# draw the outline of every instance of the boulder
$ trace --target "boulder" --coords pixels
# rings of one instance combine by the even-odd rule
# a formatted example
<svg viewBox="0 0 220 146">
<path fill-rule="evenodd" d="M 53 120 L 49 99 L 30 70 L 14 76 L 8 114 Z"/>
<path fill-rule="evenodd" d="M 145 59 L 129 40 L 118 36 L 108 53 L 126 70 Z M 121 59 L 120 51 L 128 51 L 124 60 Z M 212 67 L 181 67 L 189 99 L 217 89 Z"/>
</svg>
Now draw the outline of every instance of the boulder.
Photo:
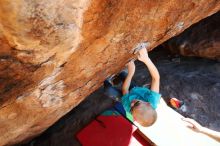
<svg viewBox="0 0 220 146">
<path fill-rule="evenodd" d="M 104 79 L 108 76 L 117 72 L 122 69 L 129 59 L 134 57 L 132 53 L 134 48 L 141 43 L 147 42 L 148 51 L 170 38 L 180 33 L 193 24 L 204 18 L 217 12 L 220 8 L 220 1 L 212 0 L 193 1 L 167 0 L 159 1 L 127 0 L 49 0 L 45 1 L 41 0 L 0 0 L 0 43 L 1 47 L 0 56 L 0 133 L 0 145 L 11 145 L 31 138 L 41 133 L 60 118 L 77 105 L 88 95 L 101 86 Z"/>
<path fill-rule="evenodd" d="M 220 20 L 220 12 L 217 13 L 193 25 L 189 28 L 179 35 L 167 41 L 164 45 L 167 48 L 173 53 L 176 54 L 180 54 L 186 56 L 193 56 L 202 57 L 206 58 L 219 60 L 220 58 L 220 26 L 219 28 Z"/>
<path fill-rule="evenodd" d="M 160 73 L 161 79 L 160 93 L 161 93 L 164 100 L 166 100 L 169 106 L 169 99 L 174 97 L 180 100 L 184 101 L 184 105 L 179 109 L 173 109 L 175 110 L 184 116 L 193 118 L 204 126 L 217 131 L 220 131 L 220 125 L 219 121 L 220 117 L 219 111 L 220 111 L 219 95 L 220 87 L 220 67 L 219 62 L 204 58 L 190 57 L 173 57 L 167 49 L 158 48 L 149 53 L 150 57 L 157 67 Z M 74 109 L 60 119 L 42 134 L 28 143 L 20 146 L 46 146 L 50 145 L 55 146 L 81 146 L 76 137 L 77 133 L 81 130 L 99 114 L 110 106 L 111 106 L 111 98 L 106 98 L 103 94 L 103 88 L 100 88 L 90 95 Z M 136 60 L 136 69 L 135 74 L 132 80 L 139 86 L 148 85 L 151 81 L 151 77 L 144 64 Z M 171 145 L 175 143 L 172 141 Z"/>
</svg>

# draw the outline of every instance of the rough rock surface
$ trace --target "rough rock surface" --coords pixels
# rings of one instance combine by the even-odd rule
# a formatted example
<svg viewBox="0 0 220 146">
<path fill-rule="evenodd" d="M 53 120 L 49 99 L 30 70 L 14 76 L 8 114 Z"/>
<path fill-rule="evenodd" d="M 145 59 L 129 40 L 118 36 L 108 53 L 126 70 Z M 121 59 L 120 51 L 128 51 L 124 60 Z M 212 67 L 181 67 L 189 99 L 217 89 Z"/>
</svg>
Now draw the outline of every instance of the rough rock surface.
<svg viewBox="0 0 220 146">
<path fill-rule="evenodd" d="M 1 45 L 0 58 L 0 134 L 0 145 L 10 145 L 32 137 L 42 132 L 52 124 L 78 104 L 88 95 L 100 86 L 103 80 L 112 73 L 118 72 L 131 57 L 133 57 L 130 53 L 137 44 L 144 41 L 149 42 L 149 49 L 152 49 L 166 40 L 180 33 L 194 23 L 216 12 L 220 9 L 220 1 L 212 0 L 191 1 L 171 0 L 156 1 L 130 0 L 50 0 L 45 1 L 41 0 L 0 0 L 0 41 Z"/>
<path fill-rule="evenodd" d="M 152 59 L 156 64 L 160 72 L 161 76 L 161 88 L 160 88 L 162 96 L 166 99 L 169 97 L 175 97 L 184 101 L 185 105 L 181 109 L 177 111 L 185 116 L 190 117 L 195 119 L 203 125 L 212 129 L 220 131 L 220 125 L 219 121 L 220 117 L 219 110 L 220 112 L 220 103 L 218 102 L 220 97 L 220 63 L 212 60 L 189 57 L 173 57 L 167 52 L 162 48 L 154 51 L 150 55 Z M 28 143 L 21 146 L 80 146 L 80 145 L 76 138 L 73 136 L 98 114 L 102 111 L 107 108 L 111 105 L 111 99 L 107 98 L 103 95 L 103 88 L 101 88 L 89 96 L 75 108 L 52 126 L 48 130 L 38 137 L 34 139 Z M 136 70 L 134 80 L 139 86 L 144 85 L 150 83 L 150 78 L 148 72 L 144 64 L 135 61 L 136 65 Z"/>
<path fill-rule="evenodd" d="M 193 25 L 182 33 L 174 38 L 171 39 L 164 44 L 165 47 L 169 48 L 172 52 L 176 54 L 180 54 L 186 56 L 195 56 L 213 59 L 220 59 L 220 12 L 217 13 L 207 18 L 206 18 L 198 23 L 197 23 Z"/>
<path fill-rule="evenodd" d="M 25 144 L 21 144 L 16 146 L 81 146 L 80 141 L 79 143 L 77 139 L 75 136 L 78 131 L 79 131 L 90 122 L 95 119 L 95 117 L 101 113 L 108 108 L 112 107 L 114 105 L 112 99 L 108 98 L 103 95 L 103 88 L 101 88 L 96 91 L 87 97 L 76 107 L 67 114 L 64 116 L 54 124 L 47 130 L 42 134 L 36 138 Z"/>
</svg>

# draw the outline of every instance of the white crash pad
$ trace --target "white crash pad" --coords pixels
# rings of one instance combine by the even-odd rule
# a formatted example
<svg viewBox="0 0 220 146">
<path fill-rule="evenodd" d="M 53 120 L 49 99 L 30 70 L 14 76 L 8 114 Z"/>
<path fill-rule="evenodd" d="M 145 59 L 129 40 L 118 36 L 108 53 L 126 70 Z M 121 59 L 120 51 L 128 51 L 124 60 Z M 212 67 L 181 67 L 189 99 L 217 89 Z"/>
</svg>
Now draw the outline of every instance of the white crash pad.
<svg viewBox="0 0 220 146">
<path fill-rule="evenodd" d="M 159 103 L 157 110 L 158 117 L 156 122 L 150 127 L 143 127 L 136 122 L 135 123 L 139 129 L 139 130 L 146 139 L 150 139 L 155 145 L 162 146 L 220 146 L 220 143 L 203 134 L 195 132 L 187 127 L 187 123 L 186 123 L 180 119 L 184 117 L 169 107 L 167 105 L 161 97 L 160 105 Z"/>
</svg>

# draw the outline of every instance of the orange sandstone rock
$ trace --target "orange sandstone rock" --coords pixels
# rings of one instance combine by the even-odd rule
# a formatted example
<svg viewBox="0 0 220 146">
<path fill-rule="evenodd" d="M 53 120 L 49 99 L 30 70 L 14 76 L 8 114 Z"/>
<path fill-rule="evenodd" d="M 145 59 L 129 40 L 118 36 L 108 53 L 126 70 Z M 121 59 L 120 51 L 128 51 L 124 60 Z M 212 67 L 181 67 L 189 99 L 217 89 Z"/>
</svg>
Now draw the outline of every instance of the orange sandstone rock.
<svg viewBox="0 0 220 146">
<path fill-rule="evenodd" d="M 11 145 L 32 137 L 41 133 L 61 117 L 77 105 L 88 95 L 101 86 L 104 79 L 108 76 L 121 70 L 129 59 L 134 56 L 130 53 L 134 47 L 143 42 L 148 42 L 150 50 L 170 38 L 180 33 L 194 23 L 216 12 L 220 9 L 220 1 L 212 0 L 191 1 L 171 0 L 154 1 L 132 0 L 51 0 L 45 1 L 41 0 L 0 0 L 0 7 L 0 99 L 0 145 Z"/>
</svg>

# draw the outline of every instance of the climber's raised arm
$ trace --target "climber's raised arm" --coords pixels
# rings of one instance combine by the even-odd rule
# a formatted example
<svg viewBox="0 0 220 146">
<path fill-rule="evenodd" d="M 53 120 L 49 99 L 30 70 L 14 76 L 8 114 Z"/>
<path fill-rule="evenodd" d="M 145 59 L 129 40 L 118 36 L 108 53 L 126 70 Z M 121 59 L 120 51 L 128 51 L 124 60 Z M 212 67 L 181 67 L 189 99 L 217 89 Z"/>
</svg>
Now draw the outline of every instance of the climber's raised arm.
<svg viewBox="0 0 220 146">
<path fill-rule="evenodd" d="M 156 92 L 159 93 L 160 80 L 160 76 L 158 71 L 156 67 L 148 56 L 148 53 L 146 49 L 145 48 L 141 49 L 138 53 L 138 60 L 142 61 L 147 67 L 149 71 L 152 78 L 151 85 L 151 90 Z"/>
<path fill-rule="evenodd" d="M 135 72 L 135 65 L 133 60 L 132 60 L 128 63 L 127 68 L 128 66 L 128 74 L 124 82 L 123 81 L 122 90 L 123 95 L 127 94 L 129 92 L 129 88 L 131 83 L 132 78 Z"/>
</svg>

